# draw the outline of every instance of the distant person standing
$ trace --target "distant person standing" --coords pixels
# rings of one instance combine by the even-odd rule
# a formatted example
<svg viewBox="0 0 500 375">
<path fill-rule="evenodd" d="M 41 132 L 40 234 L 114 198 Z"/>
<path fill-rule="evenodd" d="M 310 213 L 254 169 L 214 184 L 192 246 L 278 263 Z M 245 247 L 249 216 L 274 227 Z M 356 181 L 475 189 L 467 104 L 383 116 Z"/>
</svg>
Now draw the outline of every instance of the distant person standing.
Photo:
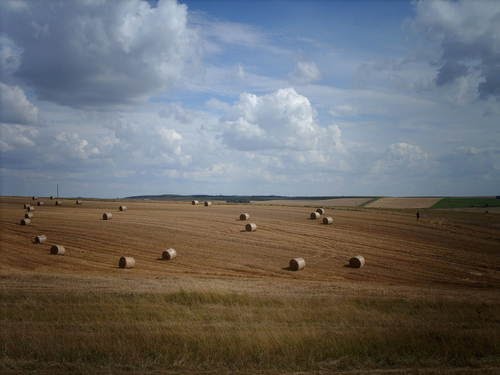
<svg viewBox="0 0 500 375">
<path fill-rule="evenodd" d="M 417 221 L 419 221 L 420 215 L 420 213 L 417 209 L 416 216 Z"/>
</svg>

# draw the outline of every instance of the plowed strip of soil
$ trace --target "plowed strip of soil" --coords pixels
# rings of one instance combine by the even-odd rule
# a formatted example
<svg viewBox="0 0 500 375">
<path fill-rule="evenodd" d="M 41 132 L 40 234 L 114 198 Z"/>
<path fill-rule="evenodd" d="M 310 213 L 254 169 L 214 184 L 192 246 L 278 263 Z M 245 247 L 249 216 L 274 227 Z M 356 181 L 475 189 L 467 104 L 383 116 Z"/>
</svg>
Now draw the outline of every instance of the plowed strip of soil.
<svg viewBox="0 0 500 375">
<path fill-rule="evenodd" d="M 367 204 L 365 207 L 378 208 L 404 209 L 430 208 L 442 198 L 381 198 Z"/>
</svg>

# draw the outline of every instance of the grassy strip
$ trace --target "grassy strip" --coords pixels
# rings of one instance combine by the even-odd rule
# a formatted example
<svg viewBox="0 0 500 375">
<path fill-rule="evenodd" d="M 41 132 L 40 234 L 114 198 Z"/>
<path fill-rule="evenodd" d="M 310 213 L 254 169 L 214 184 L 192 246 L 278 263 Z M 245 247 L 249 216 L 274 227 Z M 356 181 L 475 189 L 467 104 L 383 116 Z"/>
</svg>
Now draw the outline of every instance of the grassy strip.
<svg viewBox="0 0 500 375">
<path fill-rule="evenodd" d="M 25 371 L 48 368 L 84 373 L 113 368 L 118 370 L 138 372 L 162 369 L 186 371 L 217 369 L 235 371 L 240 369 L 301 371 L 322 369 L 338 370 L 384 368 L 446 366 L 451 367 L 499 365 L 500 341 L 496 312 L 500 306 L 467 302 L 361 298 L 311 298 L 293 299 L 207 292 L 181 292 L 159 295 L 118 294 L 114 295 L 84 294 L 42 294 L 1 291 L 0 371 Z"/>
<path fill-rule="evenodd" d="M 430 208 L 439 208 L 443 209 L 448 208 L 460 208 L 483 207 L 481 208 L 490 207 L 500 207 L 500 199 L 490 198 L 484 198 L 478 197 L 476 198 L 473 197 L 469 198 L 444 198 L 439 201 Z"/>
</svg>

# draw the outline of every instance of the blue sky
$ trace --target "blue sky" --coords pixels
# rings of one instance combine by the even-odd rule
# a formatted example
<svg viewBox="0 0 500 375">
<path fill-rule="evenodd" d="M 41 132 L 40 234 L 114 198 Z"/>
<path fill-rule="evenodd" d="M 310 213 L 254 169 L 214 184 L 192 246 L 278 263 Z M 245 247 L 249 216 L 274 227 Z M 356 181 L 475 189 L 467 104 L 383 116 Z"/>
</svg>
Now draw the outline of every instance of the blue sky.
<svg viewBox="0 0 500 375">
<path fill-rule="evenodd" d="M 52 195 L 58 182 L 63 195 L 106 197 L 167 193 L 323 195 L 499 195 L 500 163 L 500 3 L 496 1 L 252 1 L 167 1 L 147 2 L 143 0 L 47 2 L 18 0 L 0 2 L 0 179 L 1 195 Z"/>
</svg>

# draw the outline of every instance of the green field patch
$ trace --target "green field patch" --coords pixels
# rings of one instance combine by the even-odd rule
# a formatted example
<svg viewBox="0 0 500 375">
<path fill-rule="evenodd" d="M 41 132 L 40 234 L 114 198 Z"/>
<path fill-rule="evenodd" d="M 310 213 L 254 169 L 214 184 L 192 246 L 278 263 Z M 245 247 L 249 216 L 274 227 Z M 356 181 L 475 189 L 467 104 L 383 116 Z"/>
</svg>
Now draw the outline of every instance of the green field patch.
<svg viewBox="0 0 500 375">
<path fill-rule="evenodd" d="M 493 207 L 500 207 L 500 199 L 480 197 L 453 198 L 452 198 L 444 198 L 431 207 L 432 209 L 461 208 L 471 208 L 478 207 L 482 208 Z"/>
</svg>

